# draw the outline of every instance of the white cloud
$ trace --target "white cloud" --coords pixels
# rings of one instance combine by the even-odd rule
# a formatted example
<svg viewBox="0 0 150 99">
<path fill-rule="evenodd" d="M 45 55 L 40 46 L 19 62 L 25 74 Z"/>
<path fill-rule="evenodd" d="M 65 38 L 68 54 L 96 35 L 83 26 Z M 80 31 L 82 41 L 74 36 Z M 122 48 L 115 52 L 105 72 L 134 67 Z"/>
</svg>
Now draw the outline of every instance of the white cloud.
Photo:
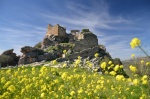
<svg viewBox="0 0 150 99">
<path fill-rule="evenodd" d="M 128 24 L 134 24 L 130 21 L 120 16 L 114 16 L 110 15 L 109 11 L 109 7 L 107 3 L 103 0 L 100 0 L 99 3 L 98 3 L 93 0 L 93 2 L 88 6 L 77 3 L 75 3 L 71 1 L 66 1 L 66 11 L 63 12 L 65 13 L 61 15 L 58 13 L 53 13 L 50 11 L 42 11 L 35 14 L 47 23 L 50 22 L 50 24 L 54 25 L 58 23 L 63 26 L 67 27 L 67 32 L 68 32 L 72 29 L 79 29 L 88 28 L 95 34 L 99 37 L 99 43 L 105 45 L 107 49 L 113 57 L 119 57 L 123 59 L 130 57 L 129 54 L 133 51 L 128 47 L 130 39 L 129 37 L 125 36 L 125 34 L 121 34 L 119 35 L 114 33 L 114 31 L 112 35 L 111 32 L 108 36 L 108 33 L 101 31 L 102 29 L 105 30 L 118 30 L 116 31 L 125 30 L 131 30 L 135 29 L 138 30 L 141 28 L 135 27 L 129 27 Z M 0 41 L 6 42 L 12 45 L 17 53 L 20 53 L 20 49 L 22 46 L 29 45 L 33 45 L 39 41 L 43 40 L 42 39 L 45 35 L 46 31 L 46 27 L 37 26 L 30 24 L 15 22 L 11 22 L 16 26 L 15 28 L 11 27 L 7 28 L 0 28 L 0 31 L 4 31 L 4 35 L 0 37 Z M 115 42 L 116 38 L 118 42 Z"/>
<path fill-rule="evenodd" d="M 42 41 L 43 37 L 44 37 L 46 32 L 46 28 L 40 27 L 41 26 L 36 26 L 28 24 L 24 24 L 24 23 L 21 24 L 16 22 L 16 23 L 13 25 L 18 27 L 6 27 L 0 28 L 0 30 L 3 34 L 4 32 L 4 34 L 0 36 L 0 42 L 4 44 L 1 44 L 0 47 L 4 49 L 2 50 L 0 50 L 0 54 L 1 53 L 6 50 L 14 48 L 12 49 L 14 49 L 14 53 L 15 52 L 19 55 L 21 55 L 20 51 L 21 47 L 26 46 L 33 46 L 37 43 L 41 41 Z M 10 46 L 7 46 L 8 45 Z"/>
<path fill-rule="evenodd" d="M 108 35 L 108 33 L 103 32 L 99 31 L 102 29 L 109 30 L 123 30 L 128 28 L 128 27 L 122 27 L 118 28 L 118 25 L 123 25 L 132 24 L 132 22 L 123 18 L 124 17 L 117 16 L 115 17 L 110 15 L 108 9 L 109 11 L 109 5 L 108 7 L 107 3 L 102 0 L 101 1 L 99 4 L 94 3 L 90 6 L 87 6 L 79 4 L 74 3 L 70 1 L 66 3 L 66 7 L 67 7 L 69 12 L 75 12 L 73 13 L 75 14 L 66 16 L 62 15 L 61 16 L 56 14 L 47 12 L 48 13 L 40 13 L 41 16 L 48 20 L 55 20 L 55 23 L 59 23 L 65 26 L 70 29 L 73 29 L 78 28 L 76 29 L 88 28 L 95 34 L 98 36 L 99 42 L 101 44 L 105 45 L 108 50 L 113 57 L 118 57 L 120 56 L 123 59 L 130 57 L 130 56 L 131 49 L 127 47 L 127 41 L 131 38 L 125 39 L 124 39 L 123 35 L 112 34 Z M 117 38 L 118 42 L 112 42 L 116 40 Z M 119 55 L 125 55 L 127 56 L 121 56 Z M 86 13 L 85 10 L 88 10 Z M 127 53 L 128 53 L 130 54 L 126 54 Z"/>
</svg>

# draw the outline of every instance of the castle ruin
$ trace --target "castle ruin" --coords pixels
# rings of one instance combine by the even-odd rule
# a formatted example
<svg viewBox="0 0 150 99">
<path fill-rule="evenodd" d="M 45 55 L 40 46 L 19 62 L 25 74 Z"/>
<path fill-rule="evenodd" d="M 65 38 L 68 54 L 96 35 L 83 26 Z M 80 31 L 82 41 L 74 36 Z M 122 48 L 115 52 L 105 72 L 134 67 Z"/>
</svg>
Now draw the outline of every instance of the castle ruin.
<svg viewBox="0 0 150 99">
<path fill-rule="evenodd" d="M 53 26 L 50 24 L 48 24 L 48 26 L 46 34 L 47 37 L 52 35 L 62 37 L 66 37 L 67 33 L 66 35 L 66 28 L 61 26 L 58 24 L 57 24 L 54 26 Z"/>
</svg>

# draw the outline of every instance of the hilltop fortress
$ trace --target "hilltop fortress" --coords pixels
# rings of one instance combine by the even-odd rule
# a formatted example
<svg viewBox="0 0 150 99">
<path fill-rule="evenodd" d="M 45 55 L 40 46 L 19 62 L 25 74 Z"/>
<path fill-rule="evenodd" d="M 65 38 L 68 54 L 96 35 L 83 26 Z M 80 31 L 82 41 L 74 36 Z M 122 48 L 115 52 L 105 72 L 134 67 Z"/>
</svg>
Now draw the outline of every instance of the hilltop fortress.
<svg viewBox="0 0 150 99">
<path fill-rule="evenodd" d="M 80 33 L 80 30 L 71 30 L 71 33 L 69 34 L 66 33 L 66 28 L 61 26 L 58 24 L 54 26 L 53 26 L 49 24 L 47 30 L 46 35 L 43 41 L 42 42 L 42 48 L 47 48 L 48 46 L 52 46 L 57 44 L 60 43 L 75 43 L 76 46 L 80 46 L 80 48 L 75 48 L 75 50 L 77 49 L 81 49 L 79 50 L 83 49 L 90 48 L 98 45 L 98 40 L 96 35 L 89 31 L 89 29 L 83 29 Z"/>
<path fill-rule="evenodd" d="M 97 69 L 97 72 L 104 72 L 100 66 L 99 65 L 100 63 L 105 61 L 106 62 L 112 61 L 115 67 L 115 65 L 122 65 L 120 59 L 116 58 L 117 59 L 112 59 L 110 54 L 106 51 L 106 49 L 103 45 L 99 45 L 98 42 L 97 36 L 94 34 L 88 29 L 82 29 L 82 31 L 78 30 L 71 30 L 71 33 L 66 33 L 66 28 L 61 26 L 58 24 L 54 26 L 53 26 L 49 24 L 47 30 L 46 34 L 42 42 L 40 42 L 33 47 L 27 46 L 21 48 L 22 55 L 17 57 L 15 53 L 13 53 L 13 49 L 3 52 L 0 56 L 0 60 L 2 60 L 0 63 L 2 67 L 4 67 L 8 65 L 21 65 L 34 63 L 34 66 L 39 66 L 43 65 L 43 62 L 48 61 L 56 60 L 58 62 L 63 63 L 63 62 L 69 65 L 70 65 L 77 60 L 79 56 L 81 57 L 81 61 L 80 65 L 83 66 L 88 66 L 86 61 L 90 61 L 92 65 L 93 70 Z M 117 72 L 117 74 L 122 74 L 126 77 L 128 77 L 122 68 L 121 71 Z M 110 71 L 114 70 L 113 69 L 112 67 Z"/>
<path fill-rule="evenodd" d="M 0 57 L 8 56 L 8 58 L 12 58 L 13 60 L 8 63 L 8 61 L 3 62 L 1 63 L 3 67 L 5 64 L 9 65 L 13 65 L 17 63 L 20 65 L 23 64 L 28 64 L 36 62 L 45 61 L 57 60 L 58 61 L 74 61 L 75 58 L 76 60 L 78 56 L 80 56 L 84 59 L 89 58 L 89 59 L 93 59 L 96 52 L 97 53 L 99 54 L 99 58 L 102 60 L 106 58 L 111 59 L 110 53 L 106 52 L 106 48 L 102 45 L 99 45 L 98 43 L 98 39 L 96 35 L 92 33 L 89 29 L 76 30 L 71 30 L 70 33 L 66 33 L 66 28 L 61 26 L 58 24 L 57 24 L 53 26 L 49 24 L 48 25 L 47 30 L 45 36 L 42 41 L 38 43 L 33 47 L 29 46 L 25 46 L 21 48 L 22 55 L 18 57 L 17 57 L 15 53 L 13 53 L 13 50 L 9 50 L 4 52 Z M 64 56 L 64 50 L 66 51 L 68 57 Z"/>
</svg>

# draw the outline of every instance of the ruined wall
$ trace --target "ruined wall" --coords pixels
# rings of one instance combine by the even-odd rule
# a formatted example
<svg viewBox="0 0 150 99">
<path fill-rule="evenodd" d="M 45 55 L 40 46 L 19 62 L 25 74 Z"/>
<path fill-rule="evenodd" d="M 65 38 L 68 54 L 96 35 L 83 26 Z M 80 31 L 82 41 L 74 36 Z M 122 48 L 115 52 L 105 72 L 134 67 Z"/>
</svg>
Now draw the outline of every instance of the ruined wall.
<svg viewBox="0 0 150 99">
<path fill-rule="evenodd" d="M 77 37 L 78 39 L 79 40 L 84 39 L 84 34 L 83 33 L 79 33 Z"/>
<path fill-rule="evenodd" d="M 46 35 L 47 36 L 53 35 L 58 36 L 58 29 L 59 25 L 58 24 L 54 26 L 53 26 L 49 24 L 48 27 Z"/>
<path fill-rule="evenodd" d="M 52 35 L 62 37 L 66 37 L 66 29 L 62 27 L 58 24 L 54 26 L 53 26 L 49 24 L 47 30 L 46 36 L 48 36 Z"/>
<path fill-rule="evenodd" d="M 98 39 L 96 35 L 91 32 L 82 32 L 84 33 L 79 33 L 78 39 L 79 41 L 80 42 L 76 43 L 75 49 L 85 49 L 90 48 L 96 46 L 98 46 Z M 78 45 L 78 43 L 79 43 L 79 44 Z"/>
<path fill-rule="evenodd" d="M 67 36 L 66 31 L 66 29 L 64 27 L 58 26 L 58 33 L 59 37 L 66 37 Z"/>
</svg>

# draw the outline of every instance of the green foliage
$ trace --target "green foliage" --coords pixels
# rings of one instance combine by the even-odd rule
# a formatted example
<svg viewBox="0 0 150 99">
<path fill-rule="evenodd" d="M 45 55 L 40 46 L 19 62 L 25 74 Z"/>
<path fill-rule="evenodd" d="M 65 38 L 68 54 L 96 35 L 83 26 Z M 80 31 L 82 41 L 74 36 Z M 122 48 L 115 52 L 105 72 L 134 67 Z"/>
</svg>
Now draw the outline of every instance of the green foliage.
<svg viewBox="0 0 150 99">
<path fill-rule="evenodd" d="M 82 29 L 82 32 L 90 32 L 89 29 Z"/>
<path fill-rule="evenodd" d="M 119 99 L 117 98 L 124 99 L 149 99 L 150 97 L 149 90 L 150 92 L 150 84 L 148 83 L 145 85 L 142 84 L 140 76 L 135 79 L 128 79 L 124 78 L 120 75 L 115 77 L 107 75 L 101 75 L 97 73 L 93 73 L 88 71 L 84 68 L 56 68 L 41 66 L 39 67 L 22 67 L 11 69 L 0 69 L 0 99 L 15 99 L 17 98 L 22 99 L 29 98 L 36 99 L 34 98 L 46 99 L 50 98 L 59 99 L 65 98 L 66 99 L 70 98 L 71 99 L 85 99 L 83 98 L 92 99 Z"/>
<path fill-rule="evenodd" d="M 122 63 L 120 59 L 118 58 L 114 58 L 116 59 L 113 59 L 114 64 L 117 65 L 122 65 Z"/>
<path fill-rule="evenodd" d="M 33 47 L 37 48 L 41 48 L 41 42 L 38 43 Z"/>
<path fill-rule="evenodd" d="M 57 47 L 59 46 L 50 46 L 46 49 L 46 52 L 54 53 L 52 52 L 57 51 L 59 50 L 60 51 L 62 50 Z"/>
<path fill-rule="evenodd" d="M 110 60 L 111 61 L 113 60 L 109 57 L 107 56 L 103 56 L 105 57 L 101 60 L 101 64 L 103 62 L 107 62 L 107 64 Z"/>
<path fill-rule="evenodd" d="M 60 43 L 60 46 L 64 47 L 73 48 L 75 45 L 76 44 L 68 43 Z"/>
<path fill-rule="evenodd" d="M 63 53 L 64 50 L 68 50 L 73 48 L 74 46 L 74 44 L 68 43 L 60 43 L 59 45 L 53 46 L 49 46 L 46 50 L 46 52 L 49 52 L 54 53 L 52 52 L 57 51 Z"/>
</svg>

